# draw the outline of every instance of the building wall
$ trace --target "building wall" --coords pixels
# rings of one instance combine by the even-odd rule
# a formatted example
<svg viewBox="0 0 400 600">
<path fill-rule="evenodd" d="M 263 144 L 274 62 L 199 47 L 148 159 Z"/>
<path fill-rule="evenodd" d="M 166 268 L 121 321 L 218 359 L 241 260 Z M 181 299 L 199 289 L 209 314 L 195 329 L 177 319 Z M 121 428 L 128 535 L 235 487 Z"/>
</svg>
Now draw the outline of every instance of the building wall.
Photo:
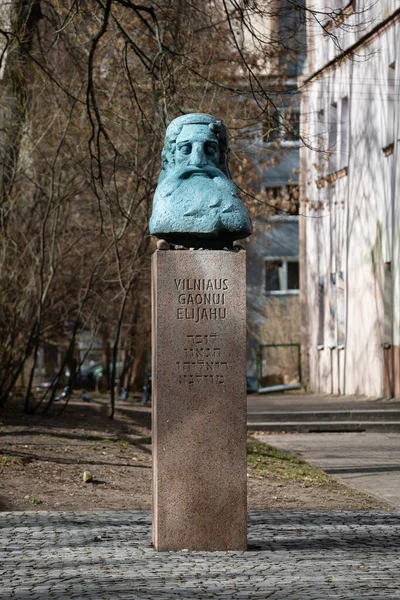
<svg viewBox="0 0 400 600">
<path fill-rule="evenodd" d="M 257 375 L 256 369 L 260 346 L 266 344 L 277 344 L 300 343 L 300 319 L 299 290 L 291 290 L 267 291 L 266 286 L 266 263 L 272 259 L 280 259 L 297 262 L 299 252 L 298 229 L 298 217 L 282 217 L 284 218 L 257 219 L 254 224 L 254 232 L 247 245 L 247 304 L 248 374 Z M 285 383 L 297 381 L 298 361 L 296 348 L 277 348 L 264 352 L 263 375 L 279 375 Z"/>
<path fill-rule="evenodd" d="M 398 0 L 307 0 L 306 5 L 309 11 L 307 27 L 308 27 L 308 72 L 312 74 L 324 69 L 329 62 L 342 55 L 358 42 L 373 32 L 378 27 L 392 16 L 399 7 Z M 331 37 L 326 33 L 333 33 Z"/>
<path fill-rule="evenodd" d="M 298 78 L 303 69 L 306 56 L 305 48 L 306 36 L 303 0 L 294 3 L 289 0 L 274 0 L 262 3 L 259 20 L 254 23 L 256 28 L 268 35 L 272 51 L 279 45 L 280 51 L 275 54 L 266 72 L 271 98 L 279 112 L 279 116 L 272 110 L 272 122 L 265 113 L 254 143 L 254 164 L 261 175 L 261 187 L 256 186 L 256 192 L 269 203 L 275 203 L 276 210 L 268 206 L 260 209 L 258 216 L 254 220 L 254 232 L 247 244 L 247 273 L 248 374 L 255 375 L 260 346 L 267 344 L 299 344 L 301 340 L 299 290 L 286 289 L 288 268 L 298 262 L 299 251 L 298 184 L 300 139 L 297 131 L 296 115 L 300 109 L 297 91 Z M 265 385 L 269 376 L 276 379 L 275 383 L 298 381 L 298 348 L 280 348 L 264 349 L 263 369 L 262 374 L 266 376 Z M 267 263 L 280 262 L 284 265 L 280 272 L 281 279 L 285 281 L 279 290 L 268 290 L 266 285 Z"/>
<path fill-rule="evenodd" d="M 342 44 L 341 51 L 328 36 L 313 35 L 302 102 L 302 132 L 307 145 L 303 147 L 301 160 L 303 185 L 301 211 L 305 216 L 301 228 L 302 284 L 302 315 L 306 326 L 303 333 L 304 355 L 308 357 L 309 386 L 311 390 L 330 393 L 362 394 L 378 397 L 400 394 L 400 373 L 398 367 L 400 336 L 400 286 L 399 203 L 394 201 L 399 188 L 398 134 L 399 130 L 400 27 L 397 2 L 382 0 L 378 3 L 354 2 L 356 10 L 369 9 L 346 17 L 346 27 L 338 27 L 336 32 Z M 350 52 L 353 43 L 360 44 Z"/>
</svg>

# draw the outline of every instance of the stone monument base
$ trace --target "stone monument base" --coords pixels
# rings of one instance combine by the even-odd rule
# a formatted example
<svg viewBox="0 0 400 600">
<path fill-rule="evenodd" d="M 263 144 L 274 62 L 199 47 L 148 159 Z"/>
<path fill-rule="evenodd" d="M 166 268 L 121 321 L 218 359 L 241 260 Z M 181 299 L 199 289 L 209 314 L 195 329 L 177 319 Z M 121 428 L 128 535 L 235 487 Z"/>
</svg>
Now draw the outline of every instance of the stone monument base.
<svg viewBox="0 0 400 600">
<path fill-rule="evenodd" d="M 247 491 L 246 456 L 246 280 L 245 251 L 193 250 L 157 250 L 152 257 L 153 394 L 153 542 L 156 550 L 196 550 L 217 551 L 246 549 Z"/>
</svg>

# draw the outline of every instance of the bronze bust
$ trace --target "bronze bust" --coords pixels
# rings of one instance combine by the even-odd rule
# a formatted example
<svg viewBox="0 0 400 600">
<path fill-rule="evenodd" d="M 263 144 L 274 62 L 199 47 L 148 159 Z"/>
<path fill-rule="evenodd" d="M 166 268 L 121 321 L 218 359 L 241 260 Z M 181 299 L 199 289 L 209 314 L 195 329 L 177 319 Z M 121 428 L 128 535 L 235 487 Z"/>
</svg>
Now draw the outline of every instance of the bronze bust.
<svg viewBox="0 0 400 600">
<path fill-rule="evenodd" d="M 167 128 L 162 156 L 162 167 L 154 197 L 153 210 L 149 225 L 151 234 L 170 243 L 197 248 L 231 248 L 234 240 L 245 238 L 252 233 L 252 225 L 248 213 L 241 200 L 239 192 L 231 177 L 228 166 L 228 158 L 229 154 L 227 129 L 222 122 L 207 114 L 187 114 L 174 119 Z"/>
</svg>

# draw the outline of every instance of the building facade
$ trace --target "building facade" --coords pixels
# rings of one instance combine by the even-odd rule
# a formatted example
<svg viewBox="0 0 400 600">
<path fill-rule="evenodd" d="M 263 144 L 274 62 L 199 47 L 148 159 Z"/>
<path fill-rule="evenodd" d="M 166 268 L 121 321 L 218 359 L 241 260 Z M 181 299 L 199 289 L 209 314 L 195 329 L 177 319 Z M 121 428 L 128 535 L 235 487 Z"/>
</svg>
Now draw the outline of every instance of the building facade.
<svg viewBox="0 0 400 600">
<path fill-rule="evenodd" d="M 391 397 L 400 395 L 400 164 L 399 158 L 400 48 L 400 8 L 398 0 L 361 0 L 328 2 L 320 0 L 310 0 L 307 8 L 319 11 L 317 16 L 309 18 L 307 70 L 302 87 L 301 130 L 304 143 L 301 155 L 301 211 L 300 242 L 303 366 L 310 390 L 336 394 L 361 394 L 372 397 Z M 325 17 L 323 33 L 318 21 Z"/>
<path fill-rule="evenodd" d="M 268 204 L 260 207 L 258 215 L 254 219 L 254 232 L 246 246 L 247 254 L 247 273 L 248 373 L 257 376 L 260 386 L 297 382 L 300 376 L 298 365 L 298 345 L 300 341 L 299 260 L 299 221 L 300 105 L 298 98 L 298 80 L 304 68 L 306 41 L 305 18 L 301 2 L 294 4 L 287 0 L 275 0 L 271 5 L 271 17 L 263 26 L 269 25 L 279 41 L 280 50 L 266 75 L 266 86 L 276 109 L 266 114 L 257 132 L 255 147 L 259 150 L 257 164 L 261 171 L 262 189 L 257 190 Z"/>
</svg>

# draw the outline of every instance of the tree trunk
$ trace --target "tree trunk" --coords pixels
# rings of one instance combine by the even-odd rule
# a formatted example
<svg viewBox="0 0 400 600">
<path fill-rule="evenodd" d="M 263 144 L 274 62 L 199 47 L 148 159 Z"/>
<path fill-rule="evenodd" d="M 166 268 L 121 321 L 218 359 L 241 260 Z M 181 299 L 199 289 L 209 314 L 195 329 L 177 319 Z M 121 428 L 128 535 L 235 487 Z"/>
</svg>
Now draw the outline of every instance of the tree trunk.
<svg viewBox="0 0 400 600">
<path fill-rule="evenodd" d="M 29 55 L 36 28 L 41 17 L 40 0 L 13 0 L 8 7 L 8 26 L 5 30 L 9 33 L 6 37 L 5 52 L 3 57 L 4 69 L 0 81 L 0 104 L 2 108 L 0 116 L 0 227 L 4 226 L 6 220 L 10 194 L 12 189 L 17 171 L 22 136 L 28 113 L 28 103 L 27 80 L 29 76 Z"/>
<path fill-rule="evenodd" d="M 142 392 L 144 386 L 146 382 L 147 376 L 146 370 L 148 365 L 148 359 L 147 348 L 142 347 L 137 353 L 134 360 L 131 372 L 130 383 L 130 388 L 133 393 Z"/>
<path fill-rule="evenodd" d="M 78 362 L 76 358 L 75 338 L 74 342 L 69 349 L 68 356 L 67 354 L 66 364 L 70 373 L 67 381 L 67 385 L 71 388 L 71 390 L 75 388 L 76 384 L 76 375 Z"/>
<path fill-rule="evenodd" d="M 110 388 L 110 364 L 111 360 L 110 343 L 110 339 L 109 326 L 106 324 L 101 327 L 102 347 L 102 375 L 99 382 L 99 393 L 106 393 Z"/>
</svg>

